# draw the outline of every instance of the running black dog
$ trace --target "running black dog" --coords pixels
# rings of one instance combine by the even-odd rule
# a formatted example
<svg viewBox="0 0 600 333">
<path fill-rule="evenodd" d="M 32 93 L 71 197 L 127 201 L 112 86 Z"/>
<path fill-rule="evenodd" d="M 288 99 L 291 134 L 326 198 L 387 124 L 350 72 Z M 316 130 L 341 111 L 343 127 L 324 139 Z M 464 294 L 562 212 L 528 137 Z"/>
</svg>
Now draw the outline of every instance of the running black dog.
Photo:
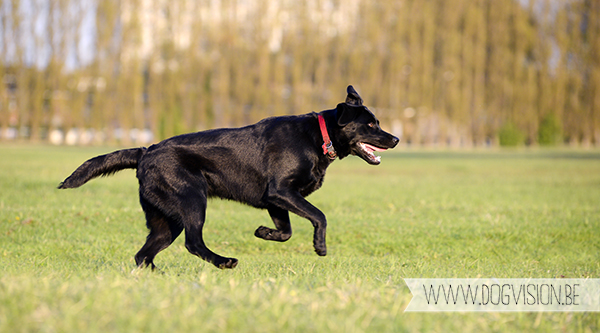
<svg viewBox="0 0 600 333">
<path fill-rule="evenodd" d="M 106 176 L 126 168 L 137 169 L 140 200 L 150 231 L 145 244 L 134 258 L 138 266 L 154 266 L 153 259 L 162 250 L 166 248 L 185 230 L 185 245 L 189 252 L 221 268 L 234 268 L 239 260 L 217 255 L 206 247 L 202 235 L 208 196 L 238 201 L 268 211 L 277 229 L 260 226 L 254 236 L 264 239 L 283 242 L 289 239 L 292 233 L 288 211 L 310 220 L 314 227 L 314 249 L 319 256 L 326 256 L 326 216 L 304 198 L 322 186 L 326 170 L 336 157 L 341 159 L 349 155 L 357 155 L 370 164 L 377 165 L 381 159 L 373 153 L 395 147 L 399 139 L 379 128 L 379 121 L 362 103 L 362 99 L 352 86 L 348 86 L 346 101 L 337 105 L 336 109 L 296 116 L 272 117 L 242 128 L 210 130 L 172 137 L 150 147 L 121 150 L 93 158 L 85 162 L 59 185 L 60 189 L 75 188 L 98 176 Z"/>
</svg>

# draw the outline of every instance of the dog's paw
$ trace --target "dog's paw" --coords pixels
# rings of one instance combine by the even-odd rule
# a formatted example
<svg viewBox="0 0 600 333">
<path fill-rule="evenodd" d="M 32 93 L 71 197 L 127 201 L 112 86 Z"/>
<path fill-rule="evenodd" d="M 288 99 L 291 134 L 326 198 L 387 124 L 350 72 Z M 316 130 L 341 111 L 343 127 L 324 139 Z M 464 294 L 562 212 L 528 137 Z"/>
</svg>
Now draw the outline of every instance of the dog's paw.
<svg viewBox="0 0 600 333">
<path fill-rule="evenodd" d="M 226 260 L 220 263 L 216 264 L 215 264 L 218 268 L 223 269 L 232 269 L 236 267 L 238 263 L 238 259 L 232 258 L 223 258 Z"/>
<path fill-rule="evenodd" d="M 327 250 L 325 246 L 321 247 L 315 247 L 315 252 L 318 254 L 316 255 L 322 256 L 326 256 L 327 252 Z"/>
<path fill-rule="evenodd" d="M 255 234 L 256 237 L 261 239 L 273 241 L 284 242 L 291 238 L 291 232 L 287 233 L 284 233 L 279 230 L 275 230 L 267 227 L 261 226 L 260 227 L 256 229 Z"/>
<path fill-rule="evenodd" d="M 274 230 L 264 226 L 261 226 L 257 228 L 254 234 L 257 238 L 259 238 L 269 240 L 271 239 L 271 236 L 273 231 Z"/>
</svg>

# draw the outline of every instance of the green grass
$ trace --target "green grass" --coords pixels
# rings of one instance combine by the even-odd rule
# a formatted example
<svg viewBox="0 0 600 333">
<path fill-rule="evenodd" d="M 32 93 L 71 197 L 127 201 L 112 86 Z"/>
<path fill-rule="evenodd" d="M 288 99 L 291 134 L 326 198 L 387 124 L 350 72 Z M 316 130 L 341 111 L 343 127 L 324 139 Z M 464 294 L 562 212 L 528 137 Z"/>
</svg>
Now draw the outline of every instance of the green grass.
<svg viewBox="0 0 600 333">
<path fill-rule="evenodd" d="M 204 238 L 212 251 L 241 259 L 237 269 L 220 270 L 186 252 L 182 237 L 154 260 L 161 271 L 135 270 L 133 256 L 144 242 L 147 231 L 137 197 L 137 185 L 133 170 L 124 171 L 110 178 L 97 179 L 76 190 L 59 191 L 54 188 L 85 159 L 114 150 L 110 148 L 75 148 L 17 145 L 0 145 L 0 332 L 189 332 L 312 332 L 521 331 L 525 330 L 594 332 L 600 329 L 599 313 L 402 313 L 411 298 L 402 278 L 493 278 L 600 277 L 600 152 L 562 150 L 470 152 L 423 152 L 401 151 L 384 153 L 382 165 L 373 167 L 354 157 L 335 162 L 329 170 L 323 188 L 308 198 L 328 216 L 328 257 L 317 257 L 312 248 L 312 226 L 308 221 L 292 216 L 293 236 L 287 243 L 266 242 L 252 236 L 258 225 L 271 225 L 267 213 L 234 202 L 210 200 Z"/>
</svg>

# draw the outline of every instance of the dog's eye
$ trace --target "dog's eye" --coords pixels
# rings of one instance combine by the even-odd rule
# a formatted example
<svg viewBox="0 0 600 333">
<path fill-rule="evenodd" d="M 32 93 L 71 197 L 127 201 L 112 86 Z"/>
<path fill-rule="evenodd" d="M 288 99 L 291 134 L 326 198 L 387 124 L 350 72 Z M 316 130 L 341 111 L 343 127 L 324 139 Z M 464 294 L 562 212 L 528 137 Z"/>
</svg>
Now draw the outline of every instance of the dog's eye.
<svg viewBox="0 0 600 333">
<path fill-rule="evenodd" d="M 367 124 L 369 125 L 368 126 L 372 128 L 374 128 L 376 124 L 372 122 Z"/>
</svg>

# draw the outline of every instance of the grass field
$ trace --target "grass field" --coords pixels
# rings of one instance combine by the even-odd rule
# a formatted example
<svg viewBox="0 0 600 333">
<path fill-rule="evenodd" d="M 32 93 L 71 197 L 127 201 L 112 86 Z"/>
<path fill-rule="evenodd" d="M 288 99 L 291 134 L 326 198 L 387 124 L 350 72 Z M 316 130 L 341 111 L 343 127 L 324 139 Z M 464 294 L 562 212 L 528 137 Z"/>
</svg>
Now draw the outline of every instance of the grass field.
<svg viewBox="0 0 600 333">
<path fill-rule="evenodd" d="M 114 150 L 110 148 L 75 148 L 0 144 L 0 332 L 347 332 L 401 332 L 557 331 L 593 332 L 600 330 L 600 313 L 402 313 L 411 298 L 402 278 L 458 278 L 495 277 L 499 278 L 600 277 L 600 152 L 559 150 L 545 151 L 425 152 L 401 151 L 383 153 L 382 164 L 374 168 L 355 157 L 336 162 L 329 168 L 324 187 L 308 198 L 328 216 L 328 257 L 318 257 L 312 249 L 312 226 L 308 221 L 292 216 L 293 236 L 287 243 L 265 242 L 252 235 L 259 225 L 272 225 L 266 212 L 235 203 L 210 200 L 204 238 L 212 251 L 241 259 L 237 269 L 221 270 L 187 253 L 182 237 L 155 258 L 160 272 L 134 269 L 133 256 L 144 242 L 147 231 L 137 197 L 137 184 L 133 170 L 126 170 L 110 178 L 97 179 L 76 190 L 56 190 L 56 185 L 87 158 Z"/>
</svg>

